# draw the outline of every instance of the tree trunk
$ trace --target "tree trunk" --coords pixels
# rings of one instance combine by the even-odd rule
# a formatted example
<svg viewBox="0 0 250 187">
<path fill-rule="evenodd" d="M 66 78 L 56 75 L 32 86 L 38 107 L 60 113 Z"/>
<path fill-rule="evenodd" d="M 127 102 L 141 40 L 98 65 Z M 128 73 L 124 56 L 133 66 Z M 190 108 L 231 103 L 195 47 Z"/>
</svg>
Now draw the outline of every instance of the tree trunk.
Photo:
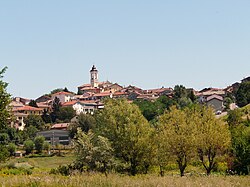
<svg viewBox="0 0 250 187">
<path fill-rule="evenodd" d="M 160 176 L 163 177 L 164 175 L 164 170 L 162 165 L 160 165 Z"/>
</svg>

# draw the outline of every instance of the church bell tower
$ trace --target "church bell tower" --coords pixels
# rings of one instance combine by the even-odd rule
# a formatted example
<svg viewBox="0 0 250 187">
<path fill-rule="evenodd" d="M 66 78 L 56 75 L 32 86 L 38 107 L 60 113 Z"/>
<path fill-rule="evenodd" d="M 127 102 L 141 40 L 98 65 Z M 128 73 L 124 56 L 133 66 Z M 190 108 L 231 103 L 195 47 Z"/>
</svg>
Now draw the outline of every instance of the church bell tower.
<svg viewBox="0 0 250 187">
<path fill-rule="evenodd" d="M 91 70 L 90 71 L 90 81 L 91 87 L 98 87 L 98 71 L 95 66 L 96 65 L 93 65 Z"/>
</svg>

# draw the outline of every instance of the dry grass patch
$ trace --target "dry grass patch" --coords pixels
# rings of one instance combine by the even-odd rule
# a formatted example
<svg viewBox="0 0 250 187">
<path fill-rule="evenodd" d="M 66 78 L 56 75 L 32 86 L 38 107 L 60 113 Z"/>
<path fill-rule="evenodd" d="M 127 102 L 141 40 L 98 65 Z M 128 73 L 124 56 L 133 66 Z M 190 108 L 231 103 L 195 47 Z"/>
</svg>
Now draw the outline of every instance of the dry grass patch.
<svg viewBox="0 0 250 187">
<path fill-rule="evenodd" d="M 13 186 L 26 187 L 32 186 L 33 187 L 39 186 L 44 187 L 55 187 L 59 186 L 66 187 L 104 187 L 115 186 L 119 187 L 121 186 L 132 187 L 136 186 L 140 187 L 162 186 L 177 187 L 181 187 L 185 186 L 192 187 L 200 186 L 209 187 L 214 187 L 218 186 L 222 187 L 226 186 L 227 187 L 246 187 L 250 186 L 250 176 L 206 176 L 202 177 L 192 176 L 187 177 L 171 176 L 160 177 L 152 175 L 144 175 L 132 177 L 128 176 L 123 176 L 116 174 L 112 174 L 107 177 L 103 175 L 99 174 L 81 174 L 83 175 L 78 175 L 66 177 L 57 175 L 42 175 L 20 176 L 0 176 L 0 184 L 5 187 Z"/>
</svg>

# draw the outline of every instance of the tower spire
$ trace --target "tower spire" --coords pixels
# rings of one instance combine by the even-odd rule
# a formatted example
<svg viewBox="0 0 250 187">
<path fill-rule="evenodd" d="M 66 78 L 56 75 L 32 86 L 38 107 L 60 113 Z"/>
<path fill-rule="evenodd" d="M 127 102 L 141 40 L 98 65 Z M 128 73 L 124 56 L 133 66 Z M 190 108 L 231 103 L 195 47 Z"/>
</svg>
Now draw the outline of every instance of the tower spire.
<svg viewBox="0 0 250 187">
<path fill-rule="evenodd" d="M 90 71 L 90 81 L 91 87 L 98 87 L 98 71 L 95 66 L 96 65 L 93 65 Z"/>
</svg>

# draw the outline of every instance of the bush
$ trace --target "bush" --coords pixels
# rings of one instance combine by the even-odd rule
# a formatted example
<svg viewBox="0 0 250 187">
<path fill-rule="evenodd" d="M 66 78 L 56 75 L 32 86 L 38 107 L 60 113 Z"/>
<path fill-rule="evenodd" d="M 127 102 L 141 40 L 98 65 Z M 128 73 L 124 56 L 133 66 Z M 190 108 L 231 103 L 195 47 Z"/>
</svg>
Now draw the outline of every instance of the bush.
<svg viewBox="0 0 250 187">
<path fill-rule="evenodd" d="M 32 152 L 34 148 L 34 142 L 32 140 L 28 140 L 24 142 L 24 149 L 26 153 L 27 154 L 33 153 Z"/>
<path fill-rule="evenodd" d="M 36 153 L 42 153 L 43 147 L 45 140 L 46 139 L 42 136 L 37 136 L 34 141 L 36 151 L 38 152 Z"/>
<path fill-rule="evenodd" d="M 60 174 L 64 176 L 69 176 L 70 174 L 71 166 L 67 165 L 60 165 L 59 167 L 55 169 L 56 168 L 54 168 L 50 170 L 50 174 Z"/>
<path fill-rule="evenodd" d="M 11 156 L 14 156 L 14 154 L 16 150 L 16 145 L 13 143 L 9 143 L 7 147 L 8 150 Z"/>
<path fill-rule="evenodd" d="M 0 146 L 0 162 L 5 162 L 6 160 L 9 156 L 9 152 L 7 148 L 5 146 L 1 145 Z"/>
</svg>

